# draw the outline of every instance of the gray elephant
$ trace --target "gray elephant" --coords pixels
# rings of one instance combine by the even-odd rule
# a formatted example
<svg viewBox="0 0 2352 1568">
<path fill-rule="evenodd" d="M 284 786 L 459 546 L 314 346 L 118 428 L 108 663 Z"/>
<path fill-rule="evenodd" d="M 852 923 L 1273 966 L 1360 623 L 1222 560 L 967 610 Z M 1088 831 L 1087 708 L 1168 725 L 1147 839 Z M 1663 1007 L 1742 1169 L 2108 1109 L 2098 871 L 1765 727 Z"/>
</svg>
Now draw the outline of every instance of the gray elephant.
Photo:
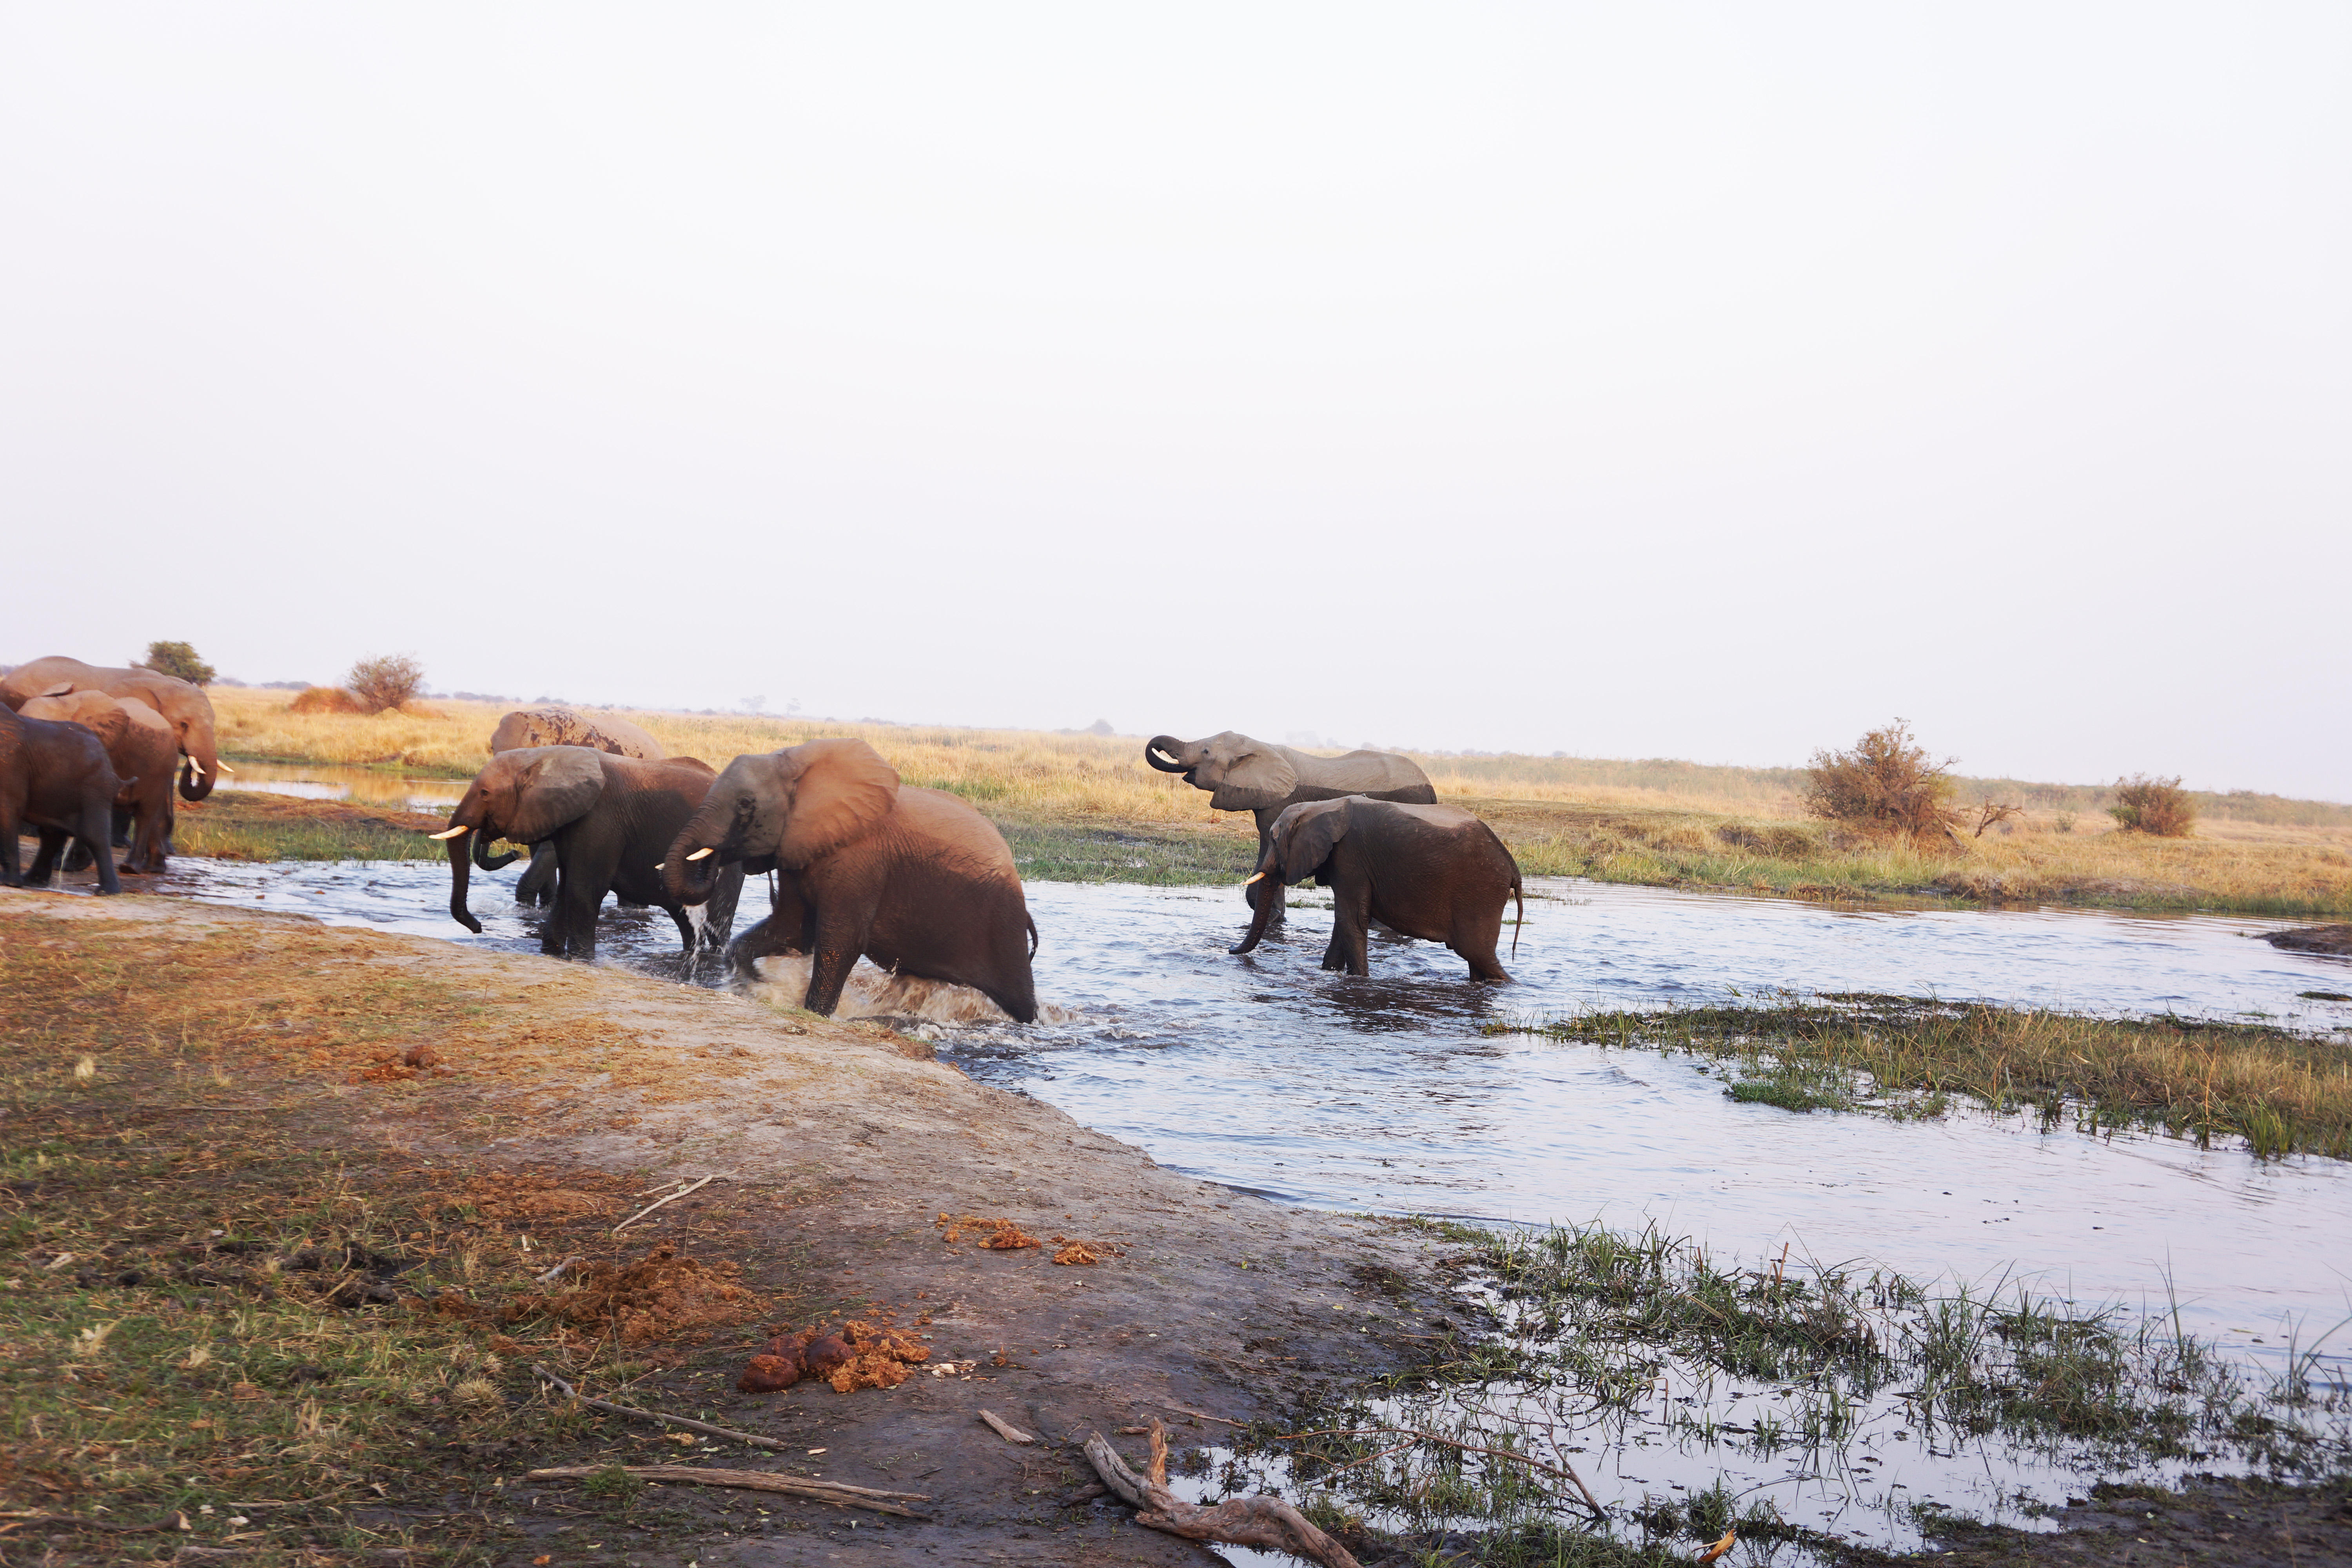
<svg viewBox="0 0 2352 1568">
<path fill-rule="evenodd" d="M 1329 759 L 1228 731 L 1203 740 L 1188 742 L 1160 734 L 1148 742 L 1144 760 L 1158 771 L 1180 774 L 1197 789 L 1212 792 L 1211 806 L 1220 811 L 1252 811 L 1259 832 L 1259 860 L 1263 864 L 1276 819 L 1291 805 L 1352 795 L 1411 804 L 1434 804 L 1436 796 L 1425 773 L 1411 759 L 1392 753 L 1360 749 Z M 1281 883 L 1249 888 L 1249 902 L 1255 910 L 1271 894 L 1270 923 L 1278 927 L 1284 920 L 1286 898 Z"/>
<path fill-rule="evenodd" d="M 1368 975 L 1368 931 L 1375 921 L 1404 936 L 1442 942 L 1466 961 L 1476 980 L 1508 982 L 1496 952 L 1505 901 L 1516 898 L 1525 920 L 1520 872 L 1509 850 L 1482 820 L 1458 806 L 1402 804 L 1352 796 L 1302 804 L 1280 813 L 1253 882 L 1278 887 L 1310 877 L 1334 890 L 1334 924 L 1322 968 Z M 1265 933 L 1274 900 L 1261 900 L 1247 935 L 1231 952 L 1252 952 Z"/>
<path fill-rule="evenodd" d="M 666 909 L 676 921 L 689 963 L 706 949 L 715 952 L 730 933 L 741 879 L 740 868 L 730 868 L 691 912 L 664 891 L 659 862 L 664 850 L 698 808 L 715 776 L 706 763 L 685 758 L 646 763 L 584 748 L 555 746 L 510 750 L 492 758 L 453 812 L 448 828 L 431 837 L 447 843 L 452 876 L 451 915 L 477 934 L 482 928 L 467 909 L 468 858 L 479 869 L 495 870 L 514 858 L 488 854 L 492 840 L 558 846 L 562 875 L 554 907 L 542 930 L 541 950 L 552 955 L 593 959 L 597 913 L 606 894 Z"/>
<path fill-rule="evenodd" d="M 641 760 L 658 761 L 667 755 L 658 742 L 641 727 L 609 715 L 591 716 L 562 706 L 544 706 L 509 711 L 499 721 L 488 748 L 493 755 L 511 751 L 546 746 L 575 746 Z M 560 867 L 557 851 L 551 840 L 544 853 L 535 852 L 516 888 L 516 902 L 522 907 L 553 904 Z"/>
</svg>

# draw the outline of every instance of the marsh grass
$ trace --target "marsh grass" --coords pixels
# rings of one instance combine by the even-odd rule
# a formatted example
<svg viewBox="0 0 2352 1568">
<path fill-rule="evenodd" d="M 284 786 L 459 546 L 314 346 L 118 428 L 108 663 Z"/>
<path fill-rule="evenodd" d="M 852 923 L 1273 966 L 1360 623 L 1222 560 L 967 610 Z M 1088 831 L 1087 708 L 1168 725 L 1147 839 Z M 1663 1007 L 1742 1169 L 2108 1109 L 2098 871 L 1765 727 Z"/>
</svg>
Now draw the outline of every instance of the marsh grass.
<svg viewBox="0 0 2352 1568">
<path fill-rule="evenodd" d="M 1593 1226 L 1490 1231 L 1445 1222 L 1430 1227 L 1465 1246 L 1463 1290 L 1488 1304 L 1492 1331 L 1447 1334 L 1415 1369 L 1352 1391 L 1308 1413 L 1293 1434 L 1255 1433 L 1238 1447 L 1227 1489 L 1241 1489 L 1250 1463 L 1274 1463 L 1311 1508 L 1437 1561 L 1486 1563 L 1640 1562 L 1736 1531 L 1751 1552 L 1797 1542 L 1817 1559 L 1845 1559 L 1859 1542 L 1821 1535 L 1783 1517 L 1769 1488 L 1748 1489 L 1725 1473 L 1684 1495 L 1619 1499 L 1595 1521 L 1559 1468 L 1589 1447 L 1664 1444 L 1790 1473 L 1844 1473 L 1868 1486 L 1871 1472 L 1848 1458 L 1864 1430 L 1895 1428 L 1948 1459 L 1984 1443 L 2074 1472 L 2223 1462 L 2310 1477 L 2342 1469 L 2348 1453 L 2337 1395 L 2254 1385 L 2235 1363 L 2166 1319 L 2076 1304 L 2013 1286 L 1926 1285 L 1886 1271 L 1770 1258 L 1751 1267 L 1649 1226 L 1634 1232 Z M 1931 1536 L 1945 1527 L 1931 1507 L 1904 1525 Z"/>
<path fill-rule="evenodd" d="M 2053 902 L 2307 916 L 2352 911 L 2352 808 L 2260 797 L 2198 797 L 2207 818 L 2198 836 L 2176 840 L 2112 831 L 2058 833 L 2053 823 L 2075 794 L 2105 801 L 2113 792 L 1960 779 L 1955 783 L 2030 806 L 2022 829 L 1934 847 L 1880 840 L 1802 818 L 1803 770 L 1713 768 L 1676 763 L 1418 755 L 1442 797 L 1486 816 L 1528 872 L 1655 885 L 1729 888 L 1837 901 L 1891 898 Z M 734 756 L 841 734 L 866 739 L 912 784 L 960 795 L 1013 835 L 1028 832 L 1043 875 L 1149 880 L 1216 879 L 1216 867 L 1247 867 L 1225 842 L 1255 843 L 1249 816 L 1209 811 L 1206 795 L 1143 765 L 1138 737 L 620 710 L 672 752 L 722 766 Z M 225 753 L 238 759 L 382 767 L 421 776 L 468 778 L 486 763 L 488 739 L 507 705 L 434 699 L 435 714 L 289 714 L 286 692 L 214 688 Z"/>
<path fill-rule="evenodd" d="M 443 818 L 425 813 L 223 789 L 205 801 L 180 806 L 173 836 L 178 854 L 249 861 L 305 860 L 446 860 L 446 848 L 425 836 L 443 827 Z"/>
<path fill-rule="evenodd" d="M 1726 1005 L 1601 1012 L 1489 1028 L 1620 1047 L 1677 1050 L 1738 1063 L 1745 1082 L 1767 1086 L 1733 1096 L 1790 1105 L 1792 1097 L 1814 1096 L 1813 1105 L 1911 1115 L 1937 1114 L 1949 1096 L 1964 1096 L 1997 1112 L 2032 1113 L 2048 1128 L 2070 1123 L 2081 1131 L 2151 1128 L 2203 1143 L 2235 1137 L 2263 1158 L 2303 1152 L 2352 1160 L 2352 1046 L 2276 1027 L 2173 1017 L 2129 1020 L 1861 994 L 1826 994 Z"/>
</svg>

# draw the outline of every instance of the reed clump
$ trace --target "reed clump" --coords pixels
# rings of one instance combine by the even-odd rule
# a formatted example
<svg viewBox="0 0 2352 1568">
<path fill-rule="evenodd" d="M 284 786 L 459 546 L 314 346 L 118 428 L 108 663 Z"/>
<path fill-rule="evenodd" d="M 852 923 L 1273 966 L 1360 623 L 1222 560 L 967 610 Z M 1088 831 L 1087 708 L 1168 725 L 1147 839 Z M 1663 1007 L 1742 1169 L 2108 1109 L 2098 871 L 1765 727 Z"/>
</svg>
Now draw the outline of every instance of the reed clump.
<svg viewBox="0 0 2352 1568">
<path fill-rule="evenodd" d="M 1820 1106 L 1916 1113 L 1948 1096 L 1966 1096 L 1998 1112 L 2029 1111 L 2052 1127 L 2070 1121 L 2082 1130 L 2147 1127 L 2207 1143 L 2217 1138 L 2238 1138 L 2258 1157 L 2306 1153 L 2352 1160 L 2352 1046 L 2274 1026 L 2168 1017 L 2134 1020 L 1866 994 L 1829 994 L 1762 1004 L 1595 1013 L 1537 1023 L 1530 1032 L 1604 1045 L 1683 1050 L 1745 1064 L 1756 1082 L 1799 1068 Z M 1780 1103 L 1759 1089 L 1744 1097 Z"/>
</svg>

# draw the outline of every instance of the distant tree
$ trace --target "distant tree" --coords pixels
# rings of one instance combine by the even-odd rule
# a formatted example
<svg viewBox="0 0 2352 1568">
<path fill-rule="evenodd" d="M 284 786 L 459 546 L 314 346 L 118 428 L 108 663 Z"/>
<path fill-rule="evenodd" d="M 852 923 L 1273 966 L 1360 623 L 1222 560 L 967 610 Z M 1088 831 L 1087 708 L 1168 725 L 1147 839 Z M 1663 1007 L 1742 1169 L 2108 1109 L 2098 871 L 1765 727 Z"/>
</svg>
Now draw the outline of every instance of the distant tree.
<svg viewBox="0 0 2352 1568">
<path fill-rule="evenodd" d="M 2116 781 L 2117 804 L 2108 809 L 2122 830 L 2142 832 L 2159 837 L 2184 837 L 2189 835 L 2196 819 L 2196 809 L 2188 793 L 2181 789 L 2179 776 L 2168 779 L 2147 775 L 2135 775 Z"/>
<path fill-rule="evenodd" d="M 203 660 L 188 642 L 158 640 L 149 643 L 144 658 L 135 662 L 143 667 L 198 685 L 214 682 L 217 673 L 215 667 Z"/>
<path fill-rule="evenodd" d="M 1948 773 L 1957 758 L 1934 763 L 1908 731 L 1906 721 L 1898 718 L 1888 726 L 1865 733 L 1853 749 L 1842 752 L 1816 751 L 1809 765 L 1805 801 L 1812 815 L 1872 832 L 1920 837 L 1949 833 L 1959 816 L 1948 804 L 1953 785 Z"/>
<path fill-rule="evenodd" d="M 362 658 L 352 667 L 343 684 L 367 712 L 373 713 L 397 709 L 415 697 L 424 681 L 424 670 L 420 662 L 410 655 L 379 655 Z"/>
</svg>

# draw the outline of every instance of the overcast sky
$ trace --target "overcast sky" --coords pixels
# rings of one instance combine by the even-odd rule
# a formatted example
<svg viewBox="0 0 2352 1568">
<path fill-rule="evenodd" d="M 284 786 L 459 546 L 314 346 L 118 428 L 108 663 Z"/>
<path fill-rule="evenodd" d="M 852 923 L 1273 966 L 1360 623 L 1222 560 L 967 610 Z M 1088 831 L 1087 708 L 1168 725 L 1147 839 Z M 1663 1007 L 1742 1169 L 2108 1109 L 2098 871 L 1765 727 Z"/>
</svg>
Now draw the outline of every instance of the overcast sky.
<svg viewBox="0 0 2352 1568">
<path fill-rule="evenodd" d="M 1336 742 L 1790 763 L 1897 714 L 1967 771 L 2088 782 L 2153 769 L 2206 786 L 2352 798 L 2352 6 L 2116 5 L 543 6 L 0 5 L 0 662 L 60 651 L 107 663 L 181 637 L 241 679 L 331 679 L 365 652 L 415 651 L 437 689 L 900 720 L 1318 737 Z"/>
</svg>

